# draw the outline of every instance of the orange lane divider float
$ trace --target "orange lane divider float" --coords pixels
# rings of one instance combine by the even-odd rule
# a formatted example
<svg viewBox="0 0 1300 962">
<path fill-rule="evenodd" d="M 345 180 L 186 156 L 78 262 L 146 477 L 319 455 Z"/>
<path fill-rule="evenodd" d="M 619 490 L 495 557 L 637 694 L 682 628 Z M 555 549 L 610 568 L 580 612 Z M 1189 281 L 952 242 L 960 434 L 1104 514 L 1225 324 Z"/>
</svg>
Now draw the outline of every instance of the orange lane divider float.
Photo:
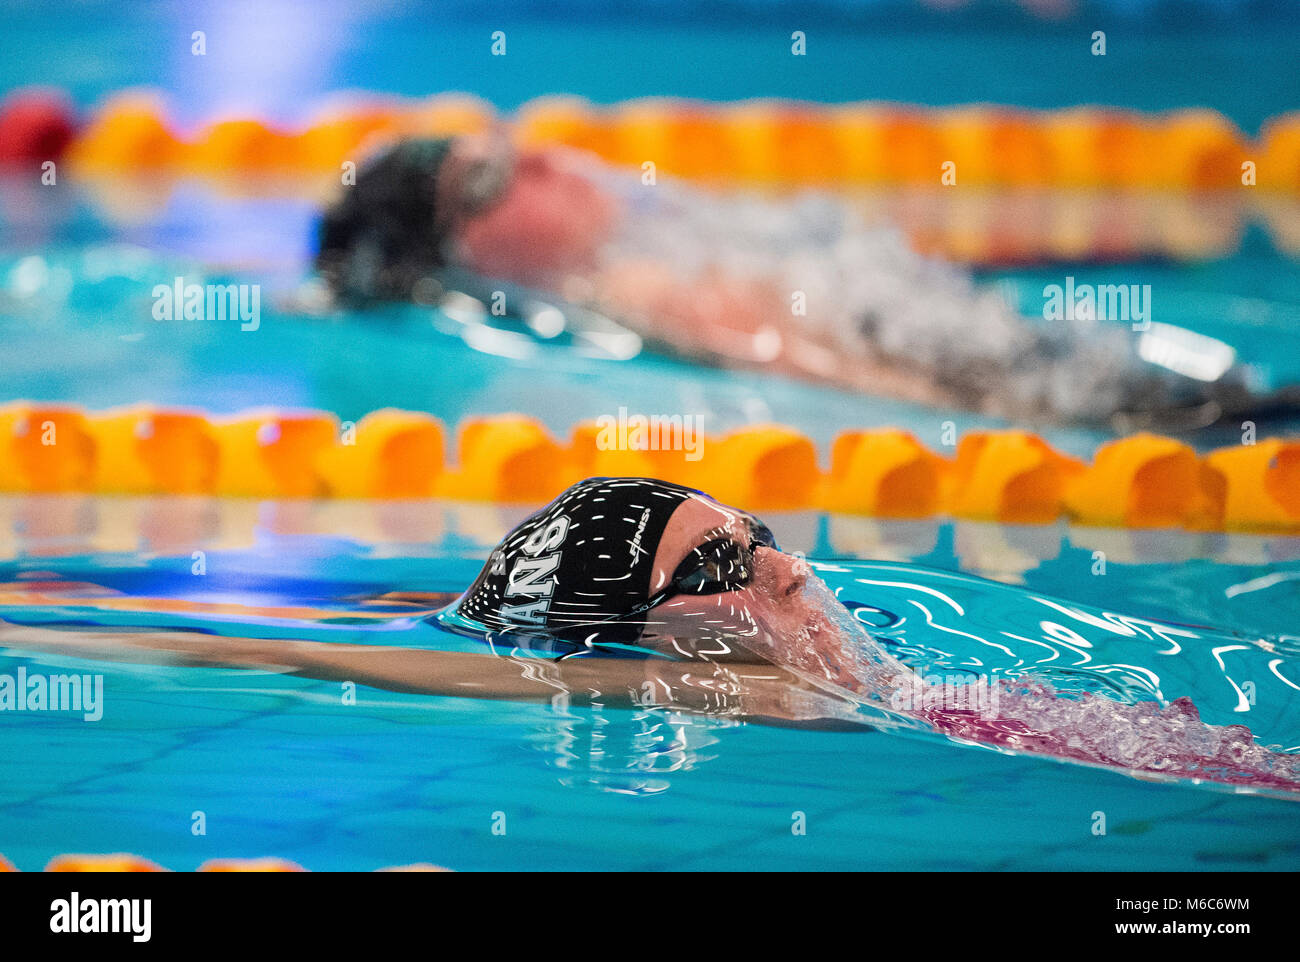
<svg viewBox="0 0 1300 962">
<path fill-rule="evenodd" d="M 435 482 L 443 473 L 445 466 L 445 437 L 441 422 L 426 414 L 389 408 L 370 413 L 353 426 L 343 426 L 338 443 L 331 443 L 320 451 L 317 460 L 323 480 L 331 494 L 338 497 L 419 498 L 433 496 Z"/>
<path fill-rule="evenodd" d="M 893 103 L 818 104 L 773 100 L 718 103 L 651 97 L 603 107 L 568 96 L 537 98 L 510 117 L 500 118 L 489 104 L 470 95 L 449 93 L 418 101 L 371 95 L 335 102 L 295 129 L 281 129 L 249 117 L 224 118 L 187 132 L 168 118 L 165 105 L 149 92 L 125 91 L 102 103 L 81 127 L 65 96 L 45 90 L 19 90 L 0 103 L 0 166 L 12 166 L 69 156 L 79 170 L 105 172 L 171 171 L 197 175 L 334 173 L 377 138 L 474 132 L 505 121 L 522 145 L 563 144 L 589 150 L 614 163 L 638 167 L 652 160 L 660 171 L 694 179 L 781 184 L 866 185 L 938 184 L 944 164 L 953 163 L 958 185 L 989 187 L 1153 188 L 1192 191 L 1241 187 L 1245 161 L 1255 163 L 1259 189 L 1300 194 L 1300 114 L 1281 115 L 1267 124 L 1253 143 L 1219 112 L 1201 109 L 1149 114 L 1104 107 L 1035 111 L 988 104 L 935 108 Z"/>
<path fill-rule="evenodd" d="M 890 518 L 916 518 L 933 516 L 942 509 L 942 486 L 950 464 L 927 449 L 909 432 L 888 429 L 844 432 L 832 444 L 830 474 L 825 480 L 822 501 L 826 508 L 834 512 Z"/>
<path fill-rule="evenodd" d="M 520 415 L 469 418 L 461 423 L 458 441 L 458 465 L 438 481 L 437 490 L 438 495 L 455 499 L 539 503 L 549 500 L 569 483 L 563 448 L 549 434 L 539 420 Z"/>
<path fill-rule="evenodd" d="M 20 402 L 0 406 L 0 443 L 4 450 L 0 458 L 0 490 L 53 492 L 91 490 L 96 447 L 87 417 L 78 408 L 68 405 L 35 405 Z"/>
<path fill-rule="evenodd" d="M 1147 434 L 1141 434 L 1103 445 L 1096 453 L 1092 465 L 1073 481 L 1065 497 L 1065 506 L 1073 518 L 1084 523 L 1115 527 L 1166 527 L 1193 524 L 1200 520 L 1204 507 L 1200 468 L 1196 454 L 1192 448 L 1180 442 Z"/>
<path fill-rule="evenodd" d="M 635 447 L 625 444 L 611 443 L 610 429 L 593 420 L 573 426 L 569 442 L 569 455 L 574 477 L 657 477 L 685 484 L 698 479 L 694 477 L 699 461 L 694 459 L 688 461 L 683 453 L 667 450 L 650 449 L 648 445 Z"/>
<path fill-rule="evenodd" d="M 166 870 L 154 862 L 136 855 L 117 853 L 116 854 L 62 855 L 54 857 L 45 867 L 46 872 L 111 872 L 115 873 L 162 872 Z"/>
<path fill-rule="evenodd" d="M 142 407 L 108 411 L 91 416 L 89 430 L 96 442 L 92 468 L 92 488 L 98 492 L 131 494 L 148 493 L 203 494 L 215 491 L 220 445 L 210 422 L 202 413 L 177 409 L 170 410 Z"/>
<path fill-rule="evenodd" d="M 217 493 L 241 496 L 268 497 L 320 497 L 329 493 L 316 462 L 318 456 L 339 437 L 339 426 L 335 416 L 322 412 L 258 412 L 252 416 L 215 421 L 213 429 L 222 452 L 216 480 Z"/>
<path fill-rule="evenodd" d="M 1271 190 L 1300 192 L 1300 111 L 1273 118 L 1265 124 L 1261 134 L 1259 170 L 1261 186 Z"/>
<path fill-rule="evenodd" d="M 1065 518 L 1084 525 L 1300 532 L 1300 440 L 1267 439 L 1200 454 L 1184 442 L 1141 433 L 1102 445 L 1088 463 L 1057 451 L 1036 434 L 1015 430 L 970 432 L 961 438 L 952 457 L 936 453 L 907 431 L 890 428 L 845 431 L 833 440 L 828 471 L 821 468 L 813 440 L 783 425 L 752 425 L 721 436 L 618 436 L 597 421 L 579 423 L 566 440 L 556 439 L 537 418 L 517 413 L 465 418 L 449 443 L 443 424 L 428 414 L 390 409 L 370 413 L 355 423 L 326 412 L 257 410 L 224 416 L 147 405 L 89 413 L 71 405 L 19 401 L 0 406 L 0 492 L 205 495 L 264 499 L 339 498 L 408 499 L 431 498 L 514 504 L 542 504 L 573 482 L 589 476 L 652 476 L 709 491 L 722 500 L 761 511 L 814 510 L 896 519 L 950 516 L 1015 524 L 1042 524 Z"/>
<path fill-rule="evenodd" d="M 974 264 L 999 265 L 1096 258 L 1109 261 L 1157 255 L 1197 261 L 1235 250 L 1246 221 L 1263 220 L 1282 251 L 1300 252 L 1300 113 L 1275 117 L 1253 143 L 1217 112 L 1197 108 L 1150 115 L 1103 107 L 1032 111 L 988 104 L 935 108 L 887 103 L 816 104 L 780 101 L 719 103 L 653 98 L 600 107 L 574 97 L 542 97 L 507 118 L 470 95 L 446 94 L 419 101 L 365 95 L 337 101 L 292 130 L 245 117 L 219 119 L 194 130 L 180 130 L 154 94 L 128 90 L 105 101 L 74 137 L 75 118 L 65 98 L 48 90 L 18 91 L 0 104 L 0 168 L 17 168 L 65 156 L 107 220 L 129 226 L 161 215 L 179 178 L 200 177 L 231 196 L 290 197 L 321 205 L 336 192 L 345 162 L 359 162 L 378 143 L 406 136 L 446 136 L 500 127 L 525 146 L 563 145 L 588 150 L 639 175 L 648 160 L 665 174 L 717 185 L 760 184 L 775 187 L 816 185 L 840 191 L 874 222 L 880 215 L 903 226 L 910 243 L 921 253 Z"/>
<path fill-rule="evenodd" d="M 1222 449 L 1211 453 L 1202 464 L 1202 487 L 1209 499 L 1209 525 L 1216 528 L 1230 522 L 1233 528 L 1269 530 L 1300 527 L 1300 443 L 1290 443 L 1279 440 L 1266 440 L 1253 445 Z"/>
<path fill-rule="evenodd" d="M 712 493 L 724 502 L 749 506 L 754 510 L 785 510 L 805 508 L 815 504 L 820 475 L 816 449 L 812 441 L 797 431 L 781 425 L 761 425 L 737 431 L 702 447 L 709 454 L 696 463 L 703 466 L 696 475 L 703 483 L 697 486 Z M 695 480 L 688 475 L 685 480 Z"/>
<path fill-rule="evenodd" d="M 490 105 L 467 95 L 447 95 L 416 103 L 374 98 L 331 107 L 298 130 L 280 129 L 253 118 L 233 118 L 216 121 L 186 136 L 176 132 L 166 118 L 165 107 L 150 95 L 128 92 L 108 100 L 71 144 L 68 157 L 78 169 L 95 172 L 171 171 L 201 175 L 338 172 L 343 161 L 360 161 L 363 148 L 373 139 L 415 136 L 447 136 L 486 129 L 496 118 Z"/>
<path fill-rule="evenodd" d="M 1067 489 L 1087 469 L 1082 461 L 1060 454 L 1035 435 L 1021 431 L 985 432 L 970 433 L 960 440 L 945 500 L 951 512 L 961 517 L 1012 523 L 1047 523 L 1061 516 Z"/>
<path fill-rule="evenodd" d="M 206 861 L 197 869 L 201 872 L 263 872 L 270 873 L 293 872 L 302 872 L 306 870 L 294 862 L 283 859 L 272 857 L 249 859 L 214 859 Z"/>
<path fill-rule="evenodd" d="M 525 145 L 564 144 L 596 153 L 613 163 L 637 166 L 652 160 L 660 171 L 694 179 L 786 184 L 881 185 L 936 184 L 949 161 L 956 184 L 983 187 L 1085 187 L 1202 190 L 1242 186 L 1243 161 L 1265 157 L 1279 165 L 1269 184 L 1274 189 L 1300 191 L 1300 179 L 1286 162 L 1293 157 L 1286 118 L 1281 118 L 1274 134 L 1278 146 L 1272 154 L 1251 143 L 1222 115 L 1205 109 L 1150 114 L 1100 107 L 1051 111 L 1032 111 L 993 105 L 930 108 L 888 103 L 829 105 L 764 100 L 717 104 L 655 98 L 601 108 L 575 97 L 543 97 L 522 106 L 515 119 L 516 137 Z"/>
<path fill-rule="evenodd" d="M 109 854 L 70 854 L 55 856 L 45 867 L 45 872 L 164 872 L 169 870 L 152 861 L 136 855 L 125 853 Z M 236 858 L 207 860 L 198 867 L 198 872 L 304 872 L 308 870 L 296 863 L 282 858 L 264 857 L 243 859 Z M 415 863 L 379 869 L 386 872 L 434 871 L 439 872 L 451 870 L 429 863 Z M 0 854 L 0 872 L 14 872 L 19 871 Z"/>
</svg>

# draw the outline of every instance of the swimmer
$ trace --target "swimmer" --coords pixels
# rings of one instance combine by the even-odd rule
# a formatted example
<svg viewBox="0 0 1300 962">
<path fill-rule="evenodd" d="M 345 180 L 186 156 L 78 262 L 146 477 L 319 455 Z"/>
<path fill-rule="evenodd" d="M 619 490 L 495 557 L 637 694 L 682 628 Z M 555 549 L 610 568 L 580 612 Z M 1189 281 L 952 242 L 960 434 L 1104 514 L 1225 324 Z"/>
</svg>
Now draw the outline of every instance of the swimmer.
<svg viewBox="0 0 1300 962">
<path fill-rule="evenodd" d="M 1034 323 L 1016 313 L 995 291 L 978 287 L 964 271 L 917 255 L 892 231 L 869 228 L 833 197 L 808 195 L 790 201 L 714 194 L 665 180 L 646 188 L 637 176 L 566 148 L 515 150 L 500 131 L 451 139 L 400 141 L 369 161 L 323 216 L 315 265 L 336 302 L 355 306 L 382 299 L 438 303 L 445 289 L 469 293 L 486 304 L 503 288 L 509 301 L 551 301 L 578 335 L 594 316 L 612 320 L 649 343 L 706 363 L 762 369 L 868 393 L 1028 420 L 1192 427 L 1244 414 L 1262 416 L 1296 410 L 1295 391 L 1263 396 L 1229 345 L 1167 324 L 1153 323 L 1145 332 L 1085 319 Z M 792 309 L 794 291 L 804 293 L 806 313 Z"/>
<path fill-rule="evenodd" d="M 885 705 L 908 670 L 885 653 L 859 649 L 854 643 L 863 633 L 803 559 L 783 553 L 760 520 L 691 489 L 652 479 L 614 478 L 581 481 L 505 536 L 465 594 L 431 617 L 448 630 L 480 634 L 501 657 L 411 648 L 227 637 L 184 631 L 82 633 L 0 624 L 0 643 L 91 658 L 192 666 L 264 668 L 324 679 L 348 680 L 398 691 L 526 700 L 553 697 L 561 691 L 607 704 L 658 705 L 730 715 L 812 721 L 843 719 L 857 701 Z M 445 597 L 406 592 L 379 596 L 380 603 L 418 606 Z M 644 657 L 578 657 L 636 653 Z"/>
<path fill-rule="evenodd" d="M 444 607 L 445 596 L 402 591 L 372 599 L 382 605 L 417 609 L 411 622 L 486 640 L 484 653 L 395 646 L 388 630 L 381 645 L 225 636 L 205 630 L 88 629 L 82 612 L 64 629 L 44 615 L 37 626 L 0 616 L 0 644 L 19 652 L 41 652 L 106 661 L 269 671 L 411 693 L 476 698 L 677 710 L 765 723 L 859 731 L 890 729 L 1119 770 L 1141 778 L 1195 779 L 1300 797 L 1300 759 L 1258 744 L 1246 726 L 1205 724 L 1188 698 L 1130 703 L 1087 693 L 1060 694 L 1030 675 L 999 680 L 990 706 L 937 704 L 927 698 L 920 677 L 868 632 L 802 558 L 782 552 L 768 528 L 755 517 L 688 488 L 647 478 L 597 478 L 578 483 L 512 530 L 493 551 L 469 589 Z M 303 609 L 261 610 L 269 617 L 302 617 Z M 924 646 L 928 619 L 906 643 Z M 1171 636 L 1198 637 L 1187 629 L 1164 626 Z M 1127 625 L 1158 625 L 1141 619 L 1120 619 Z M 110 598 L 77 600 L 81 609 Z"/>
</svg>

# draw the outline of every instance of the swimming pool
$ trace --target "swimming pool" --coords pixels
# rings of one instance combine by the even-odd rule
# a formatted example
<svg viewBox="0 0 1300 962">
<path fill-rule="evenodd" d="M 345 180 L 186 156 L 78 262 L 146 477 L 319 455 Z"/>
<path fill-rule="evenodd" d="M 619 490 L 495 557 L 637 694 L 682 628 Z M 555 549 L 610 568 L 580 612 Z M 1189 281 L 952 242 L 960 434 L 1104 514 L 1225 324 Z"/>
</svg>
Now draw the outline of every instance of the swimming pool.
<svg viewBox="0 0 1300 962">
<path fill-rule="evenodd" d="M 1292 801 L 1194 785 L 1148 782 L 1098 769 L 890 732 L 775 727 L 681 712 L 502 702 L 357 689 L 352 703 L 338 685 L 271 672 L 111 664 L 0 647 L 0 674 L 90 673 L 104 676 L 103 718 L 56 712 L 6 712 L 1 719 L 0 852 L 22 869 L 39 869 L 58 853 L 131 851 L 178 870 L 221 857 L 279 855 L 312 869 L 367 869 L 423 861 L 460 869 L 1296 869 L 1300 839 Z M 515 334 L 473 339 L 441 311 L 412 305 L 307 317 L 284 304 L 303 278 L 314 207 L 251 183 L 229 195 L 214 183 L 88 183 L 68 176 L 55 196 L 13 179 L 0 184 L 0 399 L 64 400 L 97 410 L 146 400 L 223 414 L 261 406 L 326 409 L 345 421 L 388 406 L 428 412 L 452 425 L 467 416 L 527 410 L 557 434 L 618 408 L 696 413 L 711 433 L 768 420 L 789 424 L 825 447 L 844 428 L 897 424 L 937 448 L 946 421 L 960 433 L 1001 424 L 992 418 L 844 393 L 772 376 L 706 369 L 649 353 L 614 361 Z M 220 632 L 385 644 L 452 644 L 445 636 L 399 619 L 384 627 L 365 597 L 390 590 L 460 591 L 526 507 L 487 504 L 0 495 L 0 615 L 30 625 L 201 627 Z M 950 521 L 883 521 L 810 512 L 765 515 L 785 546 L 824 561 L 829 583 L 871 601 L 869 558 L 976 574 L 1102 610 L 1280 637 L 1281 674 L 1261 649 L 1159 655 L 1144 647 L 1107 649 L 1133 686 L 1148 670 L 1169 697 L 1186 694 L 1215 725 L 1246 721 L 1269 743 L 1295 751 L 1300 735 L 1286 674 L 1300 612 L 1300 537 Z M 667 28 L 636 35 L 607 24 L 599 59 L 574 55 L 592 41 L 584 30 L 529 22 L 515 36 L 513 68 L 483 80 L 483 95 L 507 110 L 537 94 L 538 77 L 601 102 L 654 92 L 718 98 L 771 94 L 831 101 L 877 97 L 950 104 L 980 99 L 1042 107 L 1075 103 L 1083 66 L 1062 70 L 1071 37 L 820 35 L 826 68 L 815 79 L 755 59 L 745 31 Z M 988 272 L 1034 314 L 1044 286 L 1065 277 L 1153 284 L 1165 318 L 1226 339 L 1279 383 L 1300 374 L 1300 294 L 1294 260 L 1252 225 L 1236 248 L 1208 264 L 1166 262 Z M 1116 53 L 1092 83 L 1096 99 L 1146 110 L 1209 103 L 1249 131 L 1295 98 L 1294 32 L 1226 37 L 1204 69 L 1182 77 L 1195 38 L 1156 35 Z M 153 37 L 154 24 L 97 8 L 79 22 L 80 46 L 100 52 L 79 74 L 56 77 L 84 108 L 126 84 L 158 81 L 181 93 L 178 121 L 193 124 L 256 90 L 207 90 L 180 61 L 149 65 L 119 52 Z M 452 25 L 444 41 L 457 55 L 432 59 L 401 19 L 373 31 L 364 64 L 353 53 L 320 62 L 325 78 L 414 95 L 457 84 L 482 32 L 477 22 Z M 176 279 L 260 283 L 264 300 L 260 327 L 153 319 L 153 287 Z M 22 50 L 0 67 L 0 87 L 44 79 L 64 61 L 37 8 L 12 10 Z M 295 119 L 321 76 L 303 74 L 257 108 L 273 119 Z M 1051 428 L 1044 433 L 1056 448 L 1085 458 L 1112 433 L 1100 428 Z M 1285 78 L 1271 103 L 1222 78 L 1250 68 Z M 1198 449 L 1235 440 L 1236 425 L 1187 437 Z M 1148 85 L 1143 78 L 1164 72 L 1188 86 Z"/>
<path fill-rule="evenodd" d="M 209 858 L 276 854 L 314 869 L 364 869 L 422 861 L 458 868 L 845 868 L 1292 869 L 1300 862 L 1300 839 L 1291 802 L 1144 781 L 1105 771 L 888 733 L 788 729 L 691 714 L 409 695 L 362 687 L 347 705 L 339 684 L 250 671 L 109 664 L 9 650 L 2 671 L 103 673 L 103 718 L 93 722 L 68 713 L 13 713 L 4 720 L 8 778 L 0 792 L 0 835 L 14 864 L 32 870 L 65 851 L 134 851 L 172 868 L 192 868 Z M 440 634 L 404 626 L 381 631 L 358 599 L 387 590 L 457 590 L 476 572 L 488 548 L 522 513 L 480 505 L 46 497 L 0 501 L 9 532 L 0 571 L 8 617 L 30 624 L 71 619 L 83 625 L 203 625 L 218 632 L 387 644 L 438 644 Z M 932 522 L 889 523 L 797 512 L 768 518 L 788 549 L 848 559 L 864 555 L 918 561 L 930 567 L 996 574 L 1039 591 L 1130 611 L 1258 633 L 1284 633 L 1300 614 L 1295 543 L 1251 536 L 1126 535 L 1130 554 L 1092 578 L 1093 545 L 1116 532 Z M 1246 721 L 1262 732 L 1296 731 L 1286 689 L 1257 665 L 1258 711 L 1233 717 L 1237 697 L 1225 676 L 1245 680 L 1240 662 L 1218 673 L 1203 651 L 1193 672 L 1134 643 L 1123 661 L 1155 665 L 1171 696 L 1190 693 L 1208 722 Z M 873 574 L 845 560 L 822 573 L 834 587 Z M 289 621 L 251 613 L 249 606 L 299 608 Z M 206 575 L 193 575 L 192 549 L 206 551 Z M 313 627 L 303 608 L 331 621 Z M 199 811 L 207 834 L 190 832 Z"/>
<path fill-rule="evenodd" d="M 1295 868 L 1300 842 L 1288 801 L 1143 782 L 1105 771 L 873 732 L 802 731 L 681 714 L 504 703 L 360 690 L 355 705 L 342 707 L 337 685 L 260 673 L 76 663 L 105 677 L 105 716 L 98 722 L 30 713 L 4 720 L 12 776 L 0 794 L 2 851 L 22 869 L 68 851 L 134 851 L 175 869 L 211 858 L 276 854 L 317 870 L 428 861 L 456 868 Z M 299 279 L 309 216 L 304 205 L 216 198 L 205 187 L 182 187 L 162 217 L 134 232 L 110 232 L 101 211 L 84 200 L 67 207 L 67 219 L 42 235 L 20 226 L 0 265 L 9 330 L 2 394 L 78 402 L 94 409 L 146 398 L 221 412 L 271 405 L 336 411 L 341 420 L 394 404 L 454 421 L 469 414 L 535 409 L 554 432 L 613 411 L 609 398 L 644 410 L 698 411 L 711 433 L 757 421 L 782 421 L 802 429 L 823 448 L 839 430 L 866 424 L 900 424 L 933 444 L 944 420 L 964 431 L 999 422 L 968 414 L 863 397 L 769 376 L 702 369 L 648 353 L 622 362 L 585 355 L 532 339 L 469 342 L 461 328 L 429 308 L 389 307 L 367 314 L 303 317 L 276 306 Z M 170 595 L 201 606 L 221 602 L 350 610 L 352 598 L 389 589 L 461 590 L 497 540 L 527 509 L 438 504 L 11 496 L 0 502 L 0 583 L 69 582 L 105 585 L 129 599 Z M 814 558 L 882 558 L 974 573 L 1143 617 L 1284 635 L 1300 622 L 1300 538 L 952 522 L 889 522 L 803 512 L 771 522 L 789 548 Z M 156 322 L 150 293 L 157 278 L 257 278 L 264 284 L 265 310 L 257 332 L 232 323 Z M 1165 270 L 1161 287 L 1193 301 L 1216 282 L 1228 299 L 1277 256 L 1253 248 L 1211 274 Z M 1189 679 L 1187 693 L 1232 723 L 1231 691 L 1220 672 Z M 1052 429 L 1053 444 L 1087 457 L 1108 433 L 1094 428 Z M 3 658 L 4 672 L 61 670 L 38 655 Z M 38 620 L 70 615 L 56 598 L 25 613 Z M 330 638 L 385 643 L 363 625 Z M 192 552 L 207 552 L 207 575 L 190 575 Z M 267 634 L 311 632 L 306 624 L 262 626 Z M 1268 358 L 1268 339 L 1247 338 L 1242 348 Z M 203 813 L 207 835 L 191 835 L 196 811 Z M 1223 433 L 1200 432 L 1192 442 L 1219 443 Z M 1107 558 L 1104 576 L 1093 575 L 1095 551 Z M 1104 813 L 1107 835 L 1094 835 L 1095 813 Z M 1286 691 L 1265 672 L 1254 683 Z"/>
</svg>

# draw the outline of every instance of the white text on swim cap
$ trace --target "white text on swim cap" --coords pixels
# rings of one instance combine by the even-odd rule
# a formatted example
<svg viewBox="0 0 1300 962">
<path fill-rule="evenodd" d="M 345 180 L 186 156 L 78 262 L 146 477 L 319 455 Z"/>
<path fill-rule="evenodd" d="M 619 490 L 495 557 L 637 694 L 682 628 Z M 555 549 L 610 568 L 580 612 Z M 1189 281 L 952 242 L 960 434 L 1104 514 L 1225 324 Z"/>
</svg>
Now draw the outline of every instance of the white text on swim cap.
<svg viewBox="0 0 1300 962">
<path fill-rule="evenodd" d="M 561 515 L 531 534 L 522 547 L 523 556 L 515 560 L 507 579 L 505 597 L 527 596 L 535 599 L 521 604 L 502 606 L 500 613 L 505 618 L 527 624 L 542 625 L 549 609 L 556 582 L 554 575 L 561 561 L 560 548 L 566 537 L 569 525 L 569 517 Z"/>
</svg>

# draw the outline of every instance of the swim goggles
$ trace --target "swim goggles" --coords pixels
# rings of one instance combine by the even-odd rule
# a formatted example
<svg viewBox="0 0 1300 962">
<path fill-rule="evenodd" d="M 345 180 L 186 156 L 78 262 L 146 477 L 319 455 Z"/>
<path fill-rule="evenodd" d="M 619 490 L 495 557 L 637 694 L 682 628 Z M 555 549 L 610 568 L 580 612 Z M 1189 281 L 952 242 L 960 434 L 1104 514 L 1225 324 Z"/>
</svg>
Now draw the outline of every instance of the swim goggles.
<svg viewBox="0 0 1300 962">
<path fill-rule="evenodd" d="M 754 552 L 757 547 L 779 548 L 772 531 L 756 519 L 750 518 L 745 520 L 748 537 L 743 542 L 730 535 L 713 538 L 693 548 L 676 568 L 668 584 L 622 618 L 629 618 L 641 614 L 678 595 L 710 595 L 738 590 L 748 585 L 752 579 L 754 571 Z"/>
<path fill-rule="evenodd" d="M 676 568 L 670 581 L 665 587 L 629 611 L 567 627 L 569 631 L 588 631 L 599 625 L 634 620 L 665 601 L 679 595 L 709 595 L 738 590 L 749 584 L 754 575 L 754 550 L 760 546 L 780 550 L 772 532 L 756 518 L 745 518 L 747 538 L 740 542 L 732 534 L 711 539 L 693 548 Z M 565 659 L 586 653 L 579 651 L 561 657 Z M 591 639 L 592 635 L 587 641 L 589 650 Z"/>
</svg>

